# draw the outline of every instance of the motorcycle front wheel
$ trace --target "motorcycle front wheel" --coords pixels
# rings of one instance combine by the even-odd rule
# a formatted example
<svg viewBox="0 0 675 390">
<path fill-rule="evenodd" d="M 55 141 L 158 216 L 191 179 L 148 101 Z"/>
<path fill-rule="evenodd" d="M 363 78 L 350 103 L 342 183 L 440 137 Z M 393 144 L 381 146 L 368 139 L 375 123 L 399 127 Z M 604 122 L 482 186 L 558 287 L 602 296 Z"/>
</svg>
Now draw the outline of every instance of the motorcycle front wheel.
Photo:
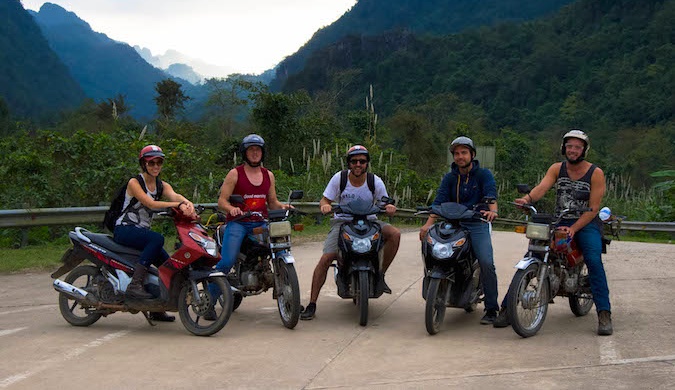
<svg viewBox="0 0 675 390">
<path fill-rule="evenodd" d="M 507 309 L 511 324 L 515 332 L 523 338 L 534 336 L 540 329 L 543 325 L 547 313 L 549 298 L 549 286 L 547 277 L 543 281 L 538 279 L 539 268 L 539 264 L 531 264 L 525 269 L 518 270 L 514 276 L 509 288 L 507 302 Z"/>
<path fill-rule="evenodd" d="M 59 308 L 62 315 L 65 320 L 72 325 L 85 327 L 93 324 L 101 318 L 102 314 L 92 312 L 94 309 L 80 304 L 69 296 L 63 293 L 59 293 Z M 93 293 L 98 290 L 97 282 L 105 280 L 108 283 L 104 278 L 97 267 L 88 265 L 79 266 L 70 272 L 65 279 L 65 282 L 89 292 Z"/>
<path fill-rule="evenodd" d="M 285 263 L 282 260 L 279 264 L 277 272 L 277 284 L 276 288 L 277 296 L 277 303 L 280 316 L 285 327 L 292 329 L 297 325 L 300 314 L 300 293 L 298 280 L 296 271 L 293 264 Z"/>
<path fill-rule="evenodd" d="M 359 310 L 360 317 L 359 318 L 359 324 L 362 326 L 366 326 L 368 321 L 368 301 L 370 293 L 369 278 L 369 271 L 358 271 L 358 282 L 356 285 L 358 290 L 356 296 L 356 303 Z"/>
<path fill-rule="evenodd" d="M 230 285 L 226 278 L 222 277 L 208 277 L 196 282 L 197 291 L 193 288 L 193 284 L 190 281 L 186 281 L 180 291 L 178 303 L 178 312 L 182 323 L 187 330 L 197 336 L 209 336 L 218 332 L 225 326 L 229 319 L 232 312 L 233 304 L 233 297 Z M 209 285 L 213 285 L 217 286 L 221 293 L 218 297 L 214 299 L 209 292 Z"/>
<path fill-rule="evenodd" d="M 426 295 L 425 323 L 428 334 L 432 335 L 438 333 L 443 322 L 446 310 L 445 299 L 448 287 L 448 279 L 442 279 L 432 278 L 429 283 Z"/>
<path fill-rule="evenodd" d="M 570 308 L 574 315 L 578 317 L 587 315 L 594 303 L 592 294 L 591 294 L 589 286 L 581 288 L 583 291 L 569 297 L 569 302 Z M 588 278 L 589 278 L 587 265 L 582 263 L 579 275 L 578 283 L 582 284 L 584 283 L 589 284 Z"/>
</svg>

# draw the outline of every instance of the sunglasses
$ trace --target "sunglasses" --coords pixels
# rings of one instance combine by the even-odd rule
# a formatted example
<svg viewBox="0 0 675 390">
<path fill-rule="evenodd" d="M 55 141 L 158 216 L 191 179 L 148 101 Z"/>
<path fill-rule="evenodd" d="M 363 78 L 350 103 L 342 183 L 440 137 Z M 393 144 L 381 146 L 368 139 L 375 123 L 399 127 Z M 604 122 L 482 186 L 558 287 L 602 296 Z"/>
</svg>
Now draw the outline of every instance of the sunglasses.
<svg viewBox="0 0 675 390">
<path fill-rule="evenodd" d="M 151 160 L 146 163 L 147 165 L 152 167 L 155 166 L 161 167 L 163 164 L 163 160 Z"/>
<path fill-rule="evenodd" d="M 351 159 L 350 162 L 350 164 L 354 164 L 355 165 L 359 164 L 363 165 L 367 164 L 368 161 L 365 159 Z"/>
</svg>

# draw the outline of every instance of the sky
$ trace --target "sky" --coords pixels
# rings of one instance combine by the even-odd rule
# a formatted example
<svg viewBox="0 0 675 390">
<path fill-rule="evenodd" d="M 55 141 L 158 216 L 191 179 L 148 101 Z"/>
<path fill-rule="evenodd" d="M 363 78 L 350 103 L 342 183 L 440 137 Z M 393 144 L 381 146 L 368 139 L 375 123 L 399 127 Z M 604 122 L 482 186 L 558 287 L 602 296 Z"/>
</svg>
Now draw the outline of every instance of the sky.
<svg viewBox="0 0 675 390">
<path fill-rule="evenodd" d="M 51 0 L 50 2 L 74 13 L 89 24 L 94 31 L 106 34 L 109 38 L 150 49 L 153 55 L 160 55 L 170 48 L 188 56 L 216 65 L 232 68 L 234 72 L 258 74 L 273 67 L 286 57 L 294 53 L 319 29 L 334 22 L 354 5 L 358 0 Z M 47 1 L 31 0 L 21 0 L 25 9 L 36 11 Z"/>
</svg>

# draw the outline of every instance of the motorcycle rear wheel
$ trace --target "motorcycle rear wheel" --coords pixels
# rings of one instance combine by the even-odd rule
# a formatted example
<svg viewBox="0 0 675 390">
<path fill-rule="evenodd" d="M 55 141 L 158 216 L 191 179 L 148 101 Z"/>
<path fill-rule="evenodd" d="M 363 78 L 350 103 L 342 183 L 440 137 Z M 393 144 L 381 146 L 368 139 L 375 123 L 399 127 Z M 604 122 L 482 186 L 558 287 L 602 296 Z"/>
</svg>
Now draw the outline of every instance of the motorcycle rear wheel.
<svg viewBox="0 0 675 390">
<path fill-rule="evenodd" d="M 233 296 L 230 285 L 226 278 L 222 277 L 208 277 L 197 282 L 198 292 L 200 299 L 198 303 L 194 296 L 192 285 L 190 281 L 186 281 L 181 289 L 178 302 L 178 312 L 182 323 L 187 330 L 193 334 L 199 336 L 210 336 L 220 331 L 227 323 L 232 312 L 233 302 Z M 220 296 L 214 302 L 208 288 L 209 284 L 213 284 L 217 285 L 221 292 Z M 207 314 L 212 308 L 215 312 L 215 320 L 206 320 Z"/>
<path fill-rule="evenodd" d="M 592 294 L 589 291 L 576 294 L 569 297 L 569 302 L 570 308 L 574 315 L 578 317 L 587 315 L 594 303 Z M 581 270 L 579 274 L 579 282 L 580 284 L 582 279 L 588 280 L 588 269 L 584 263 Z M 590 288 L 586 289 L 590 291 Z"/>
<path fill-rule="evenodd" d="M 522 337 L 527 338 L 535 335 L 543 325 L 547 313 L 549 298 L 549 286 L 547 277 L 542 281 L 538 280 L 539 270 L 539 264 L 531 264 L 525 269 L 518 270 L 514 276 L 509 288 L 507 303 L 507 309 L 511 324 L 515 332 Z M 539 298 L 535 299 L 535 292 L 539 290 Z"/>
<path fill-rule="evenodd" d="M 430 335 L 437 334 L 440 330 L 446 311 L 445 298 L 448 287 L 448 281 L 445 279 L 432 278 L 429 283 L 426 298 L 425 323 L 427 331 Z"/>
<path fill-rule="evenodd" d="M 366 326 L 368 321 L 368 301 L 370 293 L 369 278 L 369 271 L 359 271 L 358 276 L 358 282 L 357 286 L 358 290 L 356 296 L 356 303 L 359 309 L 360 316 L 359 319 L 359 324 L 362 326 Z"/>
<path fill-rule="evenodd" d="M 62 315 L 65 320 L 72 325 L 85 327 L 93 324 L 101 318 L 102 314 L 98 313 L 87 313 L 87 307 L 83 306 L 73 299 L 63 293 L 59 293 L 59 308 Z M 89 265 L 83 266 L 79 266 L 70 272 L 65 279 L 65 282 L 73 285 L 91 293 L 98 288 L 93 279 L 101 273 L 97 267 Z"/>
<path fill-rule="evenodd" d="M 285 263 L 283 261 L 279 263 L 277 274 L 277 279 L 278 285 L 276 286 L 277 298 L 277 303 L 281 320 L 285 327 L 292 329 L 297 325 L 300 314 L 300 292 L 297 274 L 293 264 Z"/>
</svg>

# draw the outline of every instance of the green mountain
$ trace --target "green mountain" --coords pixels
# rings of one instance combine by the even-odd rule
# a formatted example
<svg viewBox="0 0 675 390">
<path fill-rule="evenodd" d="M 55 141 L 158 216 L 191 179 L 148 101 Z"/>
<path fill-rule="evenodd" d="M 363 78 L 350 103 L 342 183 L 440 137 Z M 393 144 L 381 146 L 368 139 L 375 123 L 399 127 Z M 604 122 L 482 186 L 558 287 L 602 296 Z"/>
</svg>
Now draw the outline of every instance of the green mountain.
<svg viewBox="0 0 675 390">
<path fill-rule="evenodd" d="M 347 36 L 377 36 L 391 30 L 403 30 L 417 34 L 444 35 L 461 31 L 467 28 L 492 25 L 507 21 L 523 21 L 538 18 L 552 13 L 575 0 L 423 0 L 359 0 L 353 7 L 334 23 L 317 31 L 310 40 L 295 53 L 282 61 L 277 68 L 276 79 L 272 85 L 277 89 L 289 76 L 299 72 L 303 67 L 307 59 L 314 52 L 338 41 Z"/>
<path fill-rule="evenodd" d="M 93 31 L 89 25 L 75 14 L 51 3 L 45 3 L 34 16 L 50 45 L 70 70 L 75 79 L 80 83 L 87 96 L 98 101 L 114 97 L 120 94 L 126 96 L 126 101 L 131 107 L 130 113 L 134 116 L 144 118 L 152 117 L 157 110 L 153 99 L 156 94 L 154 88 L 156 83 L 171 76 L 149 64 L 128 44 L 112 40 L 104 34 Z M 176 79 L 185 88 L 190 87 L 188 82 Z"/>
<path fill-rule="evenodd" d="M 0 14 L 3 20 L 0 24 L 0 98 L 5 100 L 10 115 L 17 118 L 36 117 L 45 117 L 79 105 L 86 96 L 67 68 L 50 48 L 40 29 L 33 19 L 18 0 L 1 0 L 0 5 Z"/>
<path fill-rule="evenodd" d="M 606 129 L 616 126 L 653 125 L 673 120 L 675 85 L 675 0 L 582 0 L 564 8 L 554 16 L 538 21 L 504 24 L 441 37 L 422 36 L 404 30 L 371 37 L 353 35 L 312 54 L 302 71 L 288 78 L 284 88 L 287 92 L 304 89 L 315 95 L 321 92 L 336 96 L 344 109 L 362 108 L 368 85 L 372 84 L 377 96 L 376 108 L 380 114 L 390 114 L 399 109 L 424 104 L 439 96 L 450 95 L 483 108 L 493 129 L 510 126 L 523 130 L 540 130 L 552 126 L 592 125 Z"/>
</svg>

